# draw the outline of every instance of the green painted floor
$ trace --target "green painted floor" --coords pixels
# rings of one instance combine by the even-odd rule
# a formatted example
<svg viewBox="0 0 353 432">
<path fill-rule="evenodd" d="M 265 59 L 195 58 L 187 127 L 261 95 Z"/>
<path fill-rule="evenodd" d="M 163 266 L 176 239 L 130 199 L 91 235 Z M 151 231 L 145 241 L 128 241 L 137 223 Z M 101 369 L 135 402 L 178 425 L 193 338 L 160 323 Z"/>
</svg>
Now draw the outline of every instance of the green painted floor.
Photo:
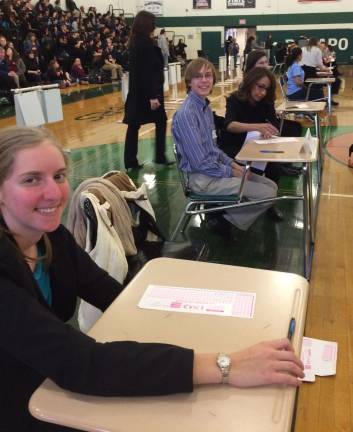
<svg viewBox="0 0 353 432">
<path fill-rule="evenodd" d="M 284 221 L 276 222 L 267 214 L 262 215 L 251 228 L 244 234 L 235 229 L 234 238 L 225 238 L 209 231 L 205 226 L 200 227 L 200 220 L 195 218 L 191 220 L 185 233 L 185 237 L 192 240 L 202 240 L 207 242 L 209 249 L 208 261 L 212 262 L 291 272 L 303 275 L 303 226 L 302 205 L 301 201 L 279 202 L 278 207 L 284 212 Z M 146 163 L 143 168 L 129 173 L 134 182 L 138 184 L 144 181 L 148 186 L 150 199 L 155 210 L 158 224 L 166 238 L 170 238 L 185 205 L 185 201 L 176 166 L 167 167 L 156 165 L 150 161 L 153 159 L 153 142 L 149 140 L 139 140 L 139 161 Z M 124 170 L 123 161 L 123 145 L 119 143 L 72 150 L 69 156 L 71 161 L 70 178 L 73 189 L 83 180 L 89 177 L 99 176 L 110 170 Z M 282 177 L 280 184 L 280 194 L 301 194 L 301 177 Z M 167 143 L 168 150 L 167 155 L 169 159 L 173 160 L 171 140 Z M 316 172 L 314 167 L 314 182 L 316 185 Z M 179 235 L 178 240 L 183 240 L 183 236 Z M 317 186 L 314 191 L 316 197 Z"/>
</svg>

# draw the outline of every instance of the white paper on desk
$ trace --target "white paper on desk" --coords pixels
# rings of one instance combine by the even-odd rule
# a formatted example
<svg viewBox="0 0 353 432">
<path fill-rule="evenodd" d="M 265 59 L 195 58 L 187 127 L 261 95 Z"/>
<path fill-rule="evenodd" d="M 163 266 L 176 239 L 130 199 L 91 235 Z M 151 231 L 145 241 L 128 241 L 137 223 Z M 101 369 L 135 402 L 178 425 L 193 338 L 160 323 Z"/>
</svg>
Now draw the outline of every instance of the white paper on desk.
<svg viewBox="0 0 353 432">
<path fill-rule="evenodd" d="M 308 109 L 309 107 L 309 105 L 304 103 L 298 103 L 294 104 L 290 103 L 290 104 L 286 106 L 286 109 L 295 109 L 293 108 L 300 109 Z"/>
<path fill-rule="evenodd" d="M 244 143 L 245 146 L 248 142 L 253 141 L 260 138 L 261 136 L 260 132 L 256 131 L 252 131 L 247 133 Z M 268 162 L 252 162 L 251 165 L 252 167 L 257 169 L 261 171 L 264 171 L 266 167 L 267 163 Z"/>
<path fill-rule="evenodd" d="M 168 286 L 156 285 L 149 285 L 138 303 L 139 307 L 145 309 L 152 309 L 168 311 L 190 313 L 214 315 L 229 316 L 244 318 L 253 318 L 256 299 L 256 293 L 204 289 Z"/>
<path fill-rule="evenodd" d="M 297 142 L 297 138 L 291 137 L 275 137 L 268 139 L 254 140 L 255 143 L 263 145 L 268 144 L 286 143 L 289 142 Z"/>
<path fill-rule="evenodd" d="M 303 381 L 315 381 L 315 375 L 322 376 L 336 375 L 336 367 L 338 346 L 336 342 L 327 341 L 304 337 L 303 338 L 301 355 L 301 359 L 304 365 L 304 370 L 305 376 Z"/>
</svg>

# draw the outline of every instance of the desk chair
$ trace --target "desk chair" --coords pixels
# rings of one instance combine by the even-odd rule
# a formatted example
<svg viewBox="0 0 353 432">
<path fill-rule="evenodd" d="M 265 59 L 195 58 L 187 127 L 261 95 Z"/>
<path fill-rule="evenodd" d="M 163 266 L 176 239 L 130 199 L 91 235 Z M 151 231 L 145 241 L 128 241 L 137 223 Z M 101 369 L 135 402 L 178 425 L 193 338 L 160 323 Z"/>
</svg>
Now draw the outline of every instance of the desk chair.
<svg viewBox="0 0 353 432">
<path fill-rule="evenodd" d="M 180 156 L 176 148 L 175 143 L 173 147 L 178 172 L 184 195 L 187 200 L 187 202 L 182 214 L 171 237 L 171 241 L 173 241 L 179 232 L 183 233 L 192 216 L 200 214 L 204 214 L 223 211 L 234 207 L 239 204 L 242 198 L 242 193 L 238 195 L 228 195 L 224 196 L 218 195 L 217 196 L 211 195 L 200 195 L 193 192 L 190 188 L 188 182 L 188 175 L 179 168 L 180 160 Z M 242 191 L 245 179 L 243 177 L 240 190 Z"/>
<path fill-rule="evenodd" d="M 287 74 L 283 74 L 279 76 L 279 81 L 281 93 L 284 101 L 289 101 L 294 103 L 297 102 L 302 102 L 309 101 L 310 93 L 311 88 L 314 83 L 309 83 L 307 87 L 307 91 L 304 99 L 294 101 L 289 99 L 288 98 L 286 91 L 287 85 Z M 321 98 L 313 100 L 311 101 L 318 101 L 327 100 L 326 96 L 325 98 Z"/>
<path fill-rule="evenodd" d="M 274 62 L 273 68 L 272 71 L 274 75 L 278 69 L 279 74 L 280 73 L 282 73 L 284 66 L 284 62 L 278 62 L 275 55 L 273 56 Z"/>
<path fill-rule="evenodd" d="M 188 182 L 188 175 L 179 168 L 181 156 L 177 151 L 175 143 L 173 147 L 178 171 L 184 194 L 187 202 L 182 214 L 171 237 L 171 241 L 173 241 L 179 232 L 183 233 L 192 216 L 211 213 L 220 212 L 231 209 L 257 205 L 271 202 L 275 203 L 275 202 L 283 199 L 283 197 L 278 197 L 270 199 L 266 199 L 247 201 L 243 198 L 243 192 L 247 174 L 251 166 L 251 162 L 246 162 L 238 194 L 230 195 L 203 195 L 193 192 L 190 188 Z"/>
<path fill-rule="evenodd" d="M 282 97 L 284 102 L 293 102 L 293 104 L 303 102 L 307 102 L 309 101 L 311 86 L 312 88 L 313 83 L 309 83 L 307 87 L 307 91 L 304 99 L 298 100 L 290 100 L 287 95 L 286 91 L 287 85 L 287 76 L 286 74 L 282 74 L 279 78 L 280 89 L 281 91 Z M 315 116 L 311 115 L 307 110 L 302 112 L 302 113 L 298 111 L 297 113 L 302 114 L 312 121 L 315 121 Z M 283 126 L 285 116 L 288 112 L 287 111 L 283 111 L 280 120 L 280 134 L 281 134 Z M 312 102 L 327 101 L 327 97 L 323 97 L 325 98 L 322 98 L 311 100 Z M 315 126 L 316 128 L 316 133 L 318 134 L 317 126 Z"/>
</svg>

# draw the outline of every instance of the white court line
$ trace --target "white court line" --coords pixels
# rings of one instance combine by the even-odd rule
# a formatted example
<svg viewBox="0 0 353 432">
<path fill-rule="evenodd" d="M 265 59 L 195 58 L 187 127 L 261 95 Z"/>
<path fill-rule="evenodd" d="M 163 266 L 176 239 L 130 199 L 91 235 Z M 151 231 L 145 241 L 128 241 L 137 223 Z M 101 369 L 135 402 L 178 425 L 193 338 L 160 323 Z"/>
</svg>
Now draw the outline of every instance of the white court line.
<svg viewBox="0 0 353 432">
<path fill-rule="evenodd" d="M 320 195 L 331 197 L 349 198 L 353 198 L 353 195 L 348 194 L 344 194 L 328 193 L 323 193 Z"/>
</svg>

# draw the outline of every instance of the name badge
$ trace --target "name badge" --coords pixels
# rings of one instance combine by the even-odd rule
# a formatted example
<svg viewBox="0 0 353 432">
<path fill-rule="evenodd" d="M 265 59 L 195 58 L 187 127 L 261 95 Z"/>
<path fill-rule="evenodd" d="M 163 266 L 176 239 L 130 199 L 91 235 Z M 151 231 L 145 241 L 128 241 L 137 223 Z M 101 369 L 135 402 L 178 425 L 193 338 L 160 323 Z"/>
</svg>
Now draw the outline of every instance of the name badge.
<svg viewBox="0 0 353 432">
<path fill-rule="evenodd" d="M 216 130 L 212 130 L 212 137 L 213 139 L 217 139 L 217 135 Z"/>
</svg>

